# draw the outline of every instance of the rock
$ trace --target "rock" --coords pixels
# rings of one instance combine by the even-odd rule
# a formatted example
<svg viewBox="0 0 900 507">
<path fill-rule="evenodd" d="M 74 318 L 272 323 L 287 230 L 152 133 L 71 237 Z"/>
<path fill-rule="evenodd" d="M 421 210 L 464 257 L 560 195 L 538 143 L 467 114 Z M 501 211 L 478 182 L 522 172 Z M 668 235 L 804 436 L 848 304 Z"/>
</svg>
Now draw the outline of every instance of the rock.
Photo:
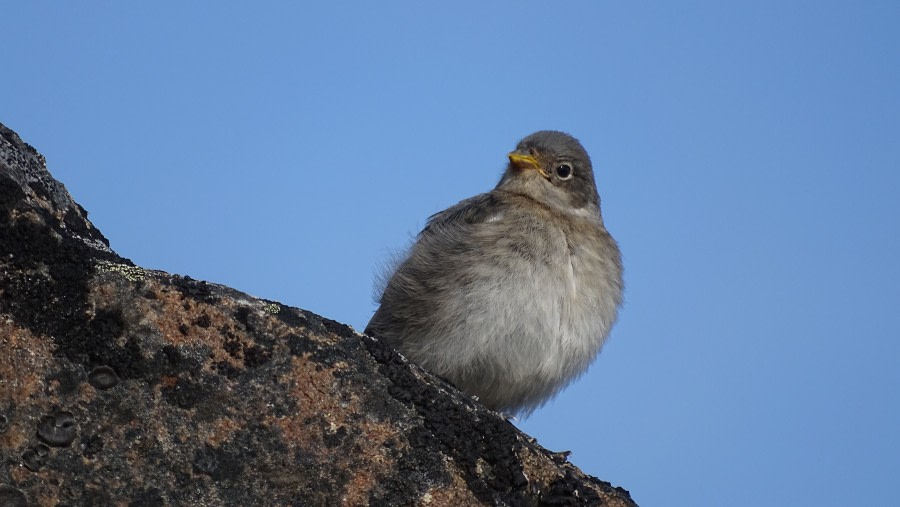
<svg viewBox="0 0 900 507">
<path fill-rule="evenodd" d="M 43 157 L 10 130 L 0 124 L 0 502 L 4 505 L 340 505 L 534 505 L 553 504 L 633 506 L 628 492 L 587 475 L 437 377 L 407 362 L 390 348 L 339 323 L 299 309 L 252 297 L 227 287 L 139 267 L 112 251 L 106 238 L 88 221 L 86 212 L 47 171 Z"/>
</svg>

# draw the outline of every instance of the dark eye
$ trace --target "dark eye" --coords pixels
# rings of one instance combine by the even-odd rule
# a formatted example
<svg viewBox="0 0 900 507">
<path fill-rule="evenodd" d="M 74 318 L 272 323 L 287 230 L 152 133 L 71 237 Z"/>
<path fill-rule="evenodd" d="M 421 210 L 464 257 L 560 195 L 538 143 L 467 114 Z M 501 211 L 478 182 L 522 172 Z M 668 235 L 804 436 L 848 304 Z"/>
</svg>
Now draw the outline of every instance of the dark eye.
<svg viewBox="0 0 900 507">
<path fill-rule="evenodd" d="M 558 178 L 565 180 L 572 178 L 573 169 L 571 165 L 567 163 L 558 165 L 555 169 L 555 172 Z"/>
</svg>

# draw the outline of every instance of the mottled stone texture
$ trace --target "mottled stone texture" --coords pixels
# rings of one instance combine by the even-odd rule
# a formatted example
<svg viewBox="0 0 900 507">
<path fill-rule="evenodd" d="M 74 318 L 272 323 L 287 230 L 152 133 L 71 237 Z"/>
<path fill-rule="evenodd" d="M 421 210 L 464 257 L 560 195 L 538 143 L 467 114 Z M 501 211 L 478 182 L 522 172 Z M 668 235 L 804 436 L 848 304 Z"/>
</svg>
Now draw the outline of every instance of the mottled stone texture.
<svg viewBox="0 0 900 507">
<path fill-rule="evenodd" d="M 0 124 L 0 505 L 515 505 L 570 504 L 634 506 L 626 491 L 584 474 L 559 455 L 548 452 L 504 420 L 376 341 L 340 323 L 214 284 L 137 267 L 109 249 L 107 240 L 87 219 L 87 214 L 47 171 L 43 157 Z"/>
</svg>

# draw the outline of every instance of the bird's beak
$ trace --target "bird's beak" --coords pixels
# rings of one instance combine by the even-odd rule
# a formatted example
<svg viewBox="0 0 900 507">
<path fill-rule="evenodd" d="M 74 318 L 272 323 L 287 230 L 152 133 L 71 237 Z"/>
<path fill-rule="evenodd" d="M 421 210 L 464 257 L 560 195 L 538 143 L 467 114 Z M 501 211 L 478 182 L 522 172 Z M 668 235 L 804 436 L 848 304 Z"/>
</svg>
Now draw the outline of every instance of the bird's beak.
<svg viewBox="0 0 900 507">
<path fill-rule="evenodd" d="M 536 158 L 531 155 L 526 155 L 516 152 L 512 152 L 508 154 L 509 161 L 513 166 L 519 169 L 535 169 L 545 178 L 549 179 L 549 175 L 542 168 Z"/>
</svg>

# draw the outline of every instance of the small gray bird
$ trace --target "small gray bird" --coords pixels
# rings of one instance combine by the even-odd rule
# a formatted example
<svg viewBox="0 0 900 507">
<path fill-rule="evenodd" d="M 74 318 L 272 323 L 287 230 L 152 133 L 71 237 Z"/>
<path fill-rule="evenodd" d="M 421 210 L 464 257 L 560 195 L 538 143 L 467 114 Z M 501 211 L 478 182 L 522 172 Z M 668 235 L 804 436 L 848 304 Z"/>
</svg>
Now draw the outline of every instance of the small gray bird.
<svg viewBox="0 0 900 507">
<path fill-rule="evenodd" d="M 590 158 L 578 140 L 563 132 L 541 131 L 525 137 L 508 156 L 510 162 L 498 185 L 490 192 L 473 197 L 432 216 L 405 257 L 388 280 L 380 299 L 380 305 L 364 332 L 381 339 L 414 362 L 454 383 L 459 389 L 478 398 L 488 408 L 510 414 L 528 415 L 585 371 L 600 350 L 615 320 L 624 293 L 619 247 L 604 227 Z"/>
</svg>

